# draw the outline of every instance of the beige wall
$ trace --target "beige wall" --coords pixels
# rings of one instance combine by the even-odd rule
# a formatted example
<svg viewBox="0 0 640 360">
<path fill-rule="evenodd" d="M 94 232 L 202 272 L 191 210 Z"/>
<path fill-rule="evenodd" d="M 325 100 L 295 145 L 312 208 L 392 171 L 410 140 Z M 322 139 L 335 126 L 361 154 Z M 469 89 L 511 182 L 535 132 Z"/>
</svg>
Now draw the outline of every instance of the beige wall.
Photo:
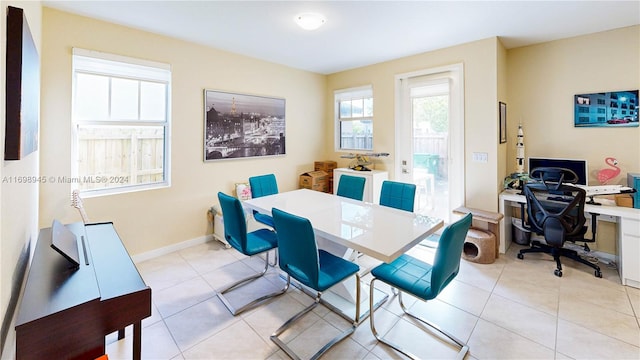
<svg viewBox="0 0 640 360">
<path fill-rule="evenodd" d="M 395 177 L 394 171 L 395 125 L 395 75 L 453 64 L 462 63 L 464 67 L 465 107 L 465 154 L 463 160 L 465 164 L 465 202 L 467 206 L 497 212 L 497 198 L 501 188 L 502 176 L 495 177 L 498 172 L 498 126 L 497 122 L 498 94 L 497 72 L 499 66 L 504 67 L 504 49 L 496 37 L 395 60 L 329 75 L 328 79 L 326 109 L 333 109 L 333 94 L 334 90 L 368 84 L 372 84 L 375 98 L 374 139 L 374 152 L 387 152 L 392 155 L 382 159 L 376 163 L 376 168 L 382 168 L 388 171 L 391 179 Z M 338 159 L 340 154 L 335 152 L 333 133 L 334 129 L 333 112 L 327 110 L 325 129 L 328 135 L 325 141 L 326 157 Z M 489 159 L 488 163 L 471 162 L 472 152 L 487 152 Z M 340 158 L 339 166 L 346 166 L 348 161 Z"/>
<path fill-rule="evenodd" d="M 526 156 L 559 157 L 587 159 L 590 170 L 589 184 L 597 185 L 596 171 L 605 167 L 604 158 L 610 155 L 617 158 L 623 174 L 627 172 L 640 172 L 640 128 L 574 128 L 573 98 L 574 94 L 624 90 L 636 90 L 640 88 L 640 26 L 636 26 L 508 50 L 508 63 L 509 113 L 512 119 L 522 122 L 525 135 Z M 515 147 L 510 146 L 508 152 L 510 172 L 515 170 Z M 510 140 L 515 139 L 517 127 L 509 127 Z M 617 182 L 626 183 L 626 177 L 621 176 Z"/>
<path fill-rule="evenodd" d="M 12 358 L 15 351 L 15 340 L 14 323 L 11 319 L 16 304 L 29 254 L 30 245 L 35 243 L 38 233 L 38 183 L 27 184 L 14 182 L 19 177 L 37 177 L 39 173 L 39 151 L 35 151 L 19 161 L 3 161 L 0 171 L 0 179 L 3 179 L 0 189 L 0 310 L 2 316 L 2 340 L 0 347 L 2 358 Z M 41 45 L 42 13 L 39 1 L 3 1 L 0 13 L 1 44 L 0 49 L 0 75 L 2 91 L 0 98 L 0 143 L 4 144 L 5 133 L 5 98 L 4 94 L 6 74 L 6 18 L 7 6 L 14 6 L 23 9 L 33 38 L 39 53 L 41 53 Z M 4 145 L 0 149 L 0 159 L 4 159 Z"/>
<path fill-rule="evenodd" d="M 48 8 L 43 9 L 43 42 L 41 172 L 44 176 L 70 176 L 72 47 L 76 47 L 167 63 L 172 66 L 172 95 L 171 168 L 172 186 L 168 188 L 85 199 L 84 204 L 91 221 L 113 221 L 129 252 L 139 254 L 209 234 L 206 212 L 210 206 L 217 203 L 217 191 L 230 193 L 235 182 L 246 182 L 249 176 L 275 172 L 281 191 L 297 188 L 298 174 L 313 169 L 313 161 L 322 158 L 324 150 L 325 76 L 294 69 L 198 45 L 62 12 Z M 203 163 L 203 89 L 213 89 L 286 98 L 286 156 L 255 159 L 227 160 Z M 80 221 L 77 211 L 70 207 L 70 184 L 47 184 L 41 186 L 39 226 L 48 227 L 54 217 L 66 222 Z"/>
<path fill-rule="evenodd" d="M 589 168 L 589 184 L 598 185 L 596 172 L 605 167 L 604 158 L 610 156 L 616 157 L 622 170 L 615 183 L 626 184 L 626 172 L 640 172 L 640 128 L 574 128 L 573 98 L 575 94 L 623 90 L 635 90 L 640 88 L 640 26 L 636 26 L 508 50 L 508 107 L 510 119 L 523 122 L 526 156 L 557 157 L 587 159 Z M 595 248 L 615 255 L 615 227 L 610 223 L 599 222 L 598 241 Z M 515 171 L 515 146 L 509 145 L 508 150 L 508 173 Z M 510 144 L 514 144 L 517 126 L 512 125 L 508 128 Z"/>
</svg>

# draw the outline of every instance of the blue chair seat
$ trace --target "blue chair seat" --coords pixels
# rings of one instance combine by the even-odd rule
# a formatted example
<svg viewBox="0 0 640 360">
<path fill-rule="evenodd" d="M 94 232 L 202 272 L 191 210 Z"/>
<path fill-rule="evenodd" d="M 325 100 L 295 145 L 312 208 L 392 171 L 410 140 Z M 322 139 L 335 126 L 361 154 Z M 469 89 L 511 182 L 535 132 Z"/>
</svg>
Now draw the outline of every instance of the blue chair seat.
<svg viewBox="0 0 640 360">
<path fill-rule="evenodd" d="M 347 261 L 339 257 L 320 249 L 318 249 L 320 268 L 319 278 L 317 286 L 317 290 L 322 292 L 339 282 L 341 282 L 345 279 L 353 275 L 359 271 L 359 266 L 353 262 Z"/>
<path fill-rule="evenodd" d="M 247 233 L 247 245 L 245 255 L 251 256 L 262 253 L 269 250 L 273 249 L 277 247 L 277 237 L 273 231 L 266 229 L 259 229 L 249 233 Z"/>
<path fill-rule="evenodd" d="M 305 286 L 313 288 L 318 291 L 323 292 L 357 272 L 359 271 L 359 267 L 354 263 L 345 260 L 339 257 L 320 249 L 318 250 L 319 266 L 318 280 L 317 284 L 312 283 L 308 276 L 299 268 L 291 264 L 287 265 L 287 271 L 292 277 Z"/>
<path fill-rule="evenodd" d="M 384 263 L 378 266 L 371 271 L 372 275 L 383 282 L 393 283 L 396 288 L 420 298 L 430 300 L 436 297 L 437 293 L 431 292 L 431 274 L 433 266 L 408 255 L 404 254 L 389 264 Z"/>
</svg>

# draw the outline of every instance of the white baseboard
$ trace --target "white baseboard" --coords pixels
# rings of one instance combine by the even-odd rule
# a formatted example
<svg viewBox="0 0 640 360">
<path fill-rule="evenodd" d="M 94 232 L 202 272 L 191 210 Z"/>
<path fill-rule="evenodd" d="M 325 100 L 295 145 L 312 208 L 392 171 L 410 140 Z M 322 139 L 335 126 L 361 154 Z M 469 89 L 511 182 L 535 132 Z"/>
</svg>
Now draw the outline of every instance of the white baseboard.
<svg viewBox="0 0 640 360">
<path fill-rule="evenodd" d="M 224 225 L 222 216 L 219 213 L 214 216 L 214 234 L 202 236 L 168 246 L 132 256 L 132 260 L 136 263 L 148 260 L 174 252 L 190 247 L 212 241 L 218 241 L 228 248 L 231 248 L 224 238 Z M 247 229 L 250 231 L 265 227 L 265 225 L 256 223 L 252 215 L 247 215 Z"/>
<path fill-rule="evenodd" d="M 148 260 L 171 253 L 177 251 L 197 245 L 207 243 L 205 242 L 214 241 L 213 235 L 206 235 L 188 240 L 150 251 L 132 256 L 132 260 L 136 263 Z"/>
</svg>

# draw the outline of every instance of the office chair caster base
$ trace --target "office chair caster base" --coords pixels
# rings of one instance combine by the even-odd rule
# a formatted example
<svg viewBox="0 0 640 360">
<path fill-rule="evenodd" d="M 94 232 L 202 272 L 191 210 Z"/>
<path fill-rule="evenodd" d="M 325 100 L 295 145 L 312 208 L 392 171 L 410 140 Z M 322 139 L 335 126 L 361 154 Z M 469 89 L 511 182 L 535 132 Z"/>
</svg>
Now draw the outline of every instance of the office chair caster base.
<svg viewBox="0 0 640 360">
<path fill-rule="evenodd" d="M 557 269 L 554 271 L 554 275 L 559 276 L 557 277 L 562 277 L 563 274 L 561 270 Z"/>
<path fill-rule="evenodd" d="M 602 278 L 602 272 L 600 270 L 596 270 L 595 272 L 595 276 L 599 278 Z"/>
<path fill-rule="evenodd" d="M 517 258 L 523 260 L 521 259 L 525 259 L 524 258 L 523 254 L 519 253 L 517 254 Z"/>
</svg>

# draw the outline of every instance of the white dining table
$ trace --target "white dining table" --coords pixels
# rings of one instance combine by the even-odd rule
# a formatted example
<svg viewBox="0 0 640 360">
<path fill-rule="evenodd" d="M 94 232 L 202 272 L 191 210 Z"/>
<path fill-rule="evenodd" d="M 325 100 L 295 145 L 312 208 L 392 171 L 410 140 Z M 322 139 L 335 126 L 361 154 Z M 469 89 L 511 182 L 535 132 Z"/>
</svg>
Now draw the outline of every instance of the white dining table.
<svg viewBox="0 0 640 360">
<path fill-rule="evenodd" d="M 307 189 L 299 189 L 244 201 L 243 204 L 246 208 L 270 215 L 273 208 L 277 208 L 286 212 L 309 219 L 314 229 L 316 235 L 340 245 L 357 251 L 387 263 L 391 262 L 443 226 L 443 220 L 397 209 Z"/>
<path fill-rule="evenodd" d="M 244 208 L 271 215 L 272 208 L 276 208 L 310 220 L 316 236 L 318 247 L 344 258 L 357 261 L 353 254 L 361 253 L 381 261 L 389 263 L 416 245 L 443 226 L 443 220 L 406 211 L 307 189 L 300 189 L 243 201 Z M 355 319 L 356 306 L 355 281 L 348 280 L 324 293 L 322 299 L 323 303 L 334 308 L 344 317 L 359 323 L 370 315 L 367 291 L 361 291 L 360 308 L 365 310 L 360 312 L 359 318 Z M 374 296 L 374 303 L 376 308 L 386 301 L 388 294 L 376 289 Z M 316 294 L 307 290 L 312 297 Z"/>
</svg>

